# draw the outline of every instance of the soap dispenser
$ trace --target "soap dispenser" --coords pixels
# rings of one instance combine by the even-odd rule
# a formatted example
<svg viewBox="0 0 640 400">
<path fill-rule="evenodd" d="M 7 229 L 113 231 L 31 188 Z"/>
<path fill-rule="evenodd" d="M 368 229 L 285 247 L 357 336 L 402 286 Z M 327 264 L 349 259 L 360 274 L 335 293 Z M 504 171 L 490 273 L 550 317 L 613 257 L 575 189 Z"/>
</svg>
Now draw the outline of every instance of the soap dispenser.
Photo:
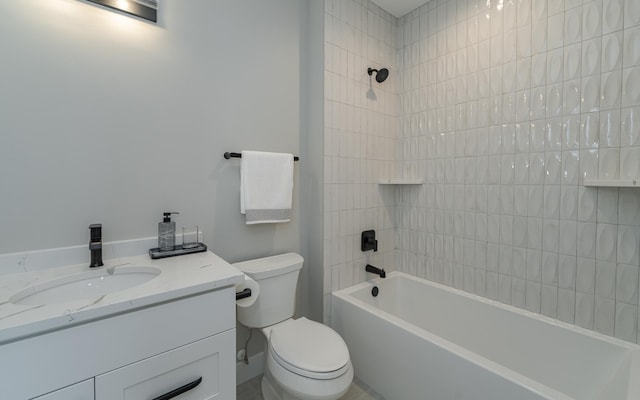
<svg viewBox="0 0 640 400">
<path fill-rule="evenodd" d="M 158 246 L 161 251 L 167 251 L 174 250 L 175 246 L 175 222 L 171 220 L 171 214 L 180 214 L 177 212 L 163 212 L 163 221 L 158 223 Z"/>
</svg>

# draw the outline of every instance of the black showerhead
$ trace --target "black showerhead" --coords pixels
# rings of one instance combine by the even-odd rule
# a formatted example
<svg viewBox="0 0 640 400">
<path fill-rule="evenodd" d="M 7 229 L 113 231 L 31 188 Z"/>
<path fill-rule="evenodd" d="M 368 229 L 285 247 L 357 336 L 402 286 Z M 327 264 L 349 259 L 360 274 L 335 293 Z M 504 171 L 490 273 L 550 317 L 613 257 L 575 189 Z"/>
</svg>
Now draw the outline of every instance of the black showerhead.
<svg viewBox="0 0 640 400">
<path fill-rule="evenodd" d="M 389 72 L 387 68 L 383 68 L 379 70 L 370 68 L 368 68 L 368 75 L 370 76 L 375 72 L 376 72 L 376 76 L 375 78 L 378 83 L 380 83 L 384 82 L 387 78 L 389 74 Z"/>
</svg>

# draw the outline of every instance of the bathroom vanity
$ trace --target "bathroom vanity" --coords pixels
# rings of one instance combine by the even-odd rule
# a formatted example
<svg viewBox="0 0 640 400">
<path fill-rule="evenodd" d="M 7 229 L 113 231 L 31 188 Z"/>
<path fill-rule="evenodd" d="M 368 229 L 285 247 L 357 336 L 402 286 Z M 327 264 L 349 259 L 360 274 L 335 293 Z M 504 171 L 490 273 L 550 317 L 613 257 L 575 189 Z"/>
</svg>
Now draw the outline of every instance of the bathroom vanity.
<svg viewBox="0 0 640 400">
<path fill-rule="evenodd" d="M 52 268 L 0 276 L 0 385 L 3 399 L 67 400 L 170 399 L 180 395 L 180 399 L 200 400 L 211 399 L 235 399 L 235 285 L 243 280 L 243 274 L 211 252 L 153 261 L 146 255 L 105 260 L 105 267 L 90 270 L 86 265 Z M 80 292 L 77 286 L 98 286 L 107 280 L 111 286 L 93 293 Z"/>
</svg>

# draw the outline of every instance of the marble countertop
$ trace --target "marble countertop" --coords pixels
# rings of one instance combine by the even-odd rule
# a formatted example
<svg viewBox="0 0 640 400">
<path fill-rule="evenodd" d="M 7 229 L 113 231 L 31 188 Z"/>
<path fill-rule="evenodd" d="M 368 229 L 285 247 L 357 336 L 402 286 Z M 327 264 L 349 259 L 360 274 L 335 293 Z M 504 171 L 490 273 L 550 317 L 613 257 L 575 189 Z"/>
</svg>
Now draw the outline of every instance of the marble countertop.
<svg viewBox="0 0 640 400">
<path fill-rule="evenodd" d="M 88 267 L 86 263 L 75 265 L 2 275 L 0 279 L 0 344 L 89 321 L 179 298 L 238 284 L 243 281 L 244 275 L 239 271 L 214 253 L 208 251 L 189 255 L 153 260 L 147 254 L 142 255 L 104 260 L 105 266 L 97 268 L 104 270 L 123 268 L 127 266 L 152 266 L 161 272 L 158 276 L 142 284 L 120 291 L 99 296 L 52 304 L 18 305 L 10 302 L 11 297 L 28 287 L 78 274 L 84 274 L 97 269 Z"/>
</svg>

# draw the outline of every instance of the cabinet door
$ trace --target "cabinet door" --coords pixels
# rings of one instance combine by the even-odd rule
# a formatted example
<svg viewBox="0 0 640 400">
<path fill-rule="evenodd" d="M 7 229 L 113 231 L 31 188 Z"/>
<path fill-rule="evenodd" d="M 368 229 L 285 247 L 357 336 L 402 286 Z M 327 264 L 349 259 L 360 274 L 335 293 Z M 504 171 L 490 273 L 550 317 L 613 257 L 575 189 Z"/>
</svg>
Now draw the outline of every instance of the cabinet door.
<svg viewBox="0 0 640 400">
<path fill-rule="evenodd" d="M 94 400 L 94 379 L 89 379 L 42 396 L 37 397 L 31 400 Z"/>
<path fill-rule="evenodd" d="M 235 329 L 227 331 L 129 365 L 96 377 L 95 384 L 96 400 L 152 400 L 159 399 L 202 400 L 215 399 L 235 400 Z"/>
</svg>

